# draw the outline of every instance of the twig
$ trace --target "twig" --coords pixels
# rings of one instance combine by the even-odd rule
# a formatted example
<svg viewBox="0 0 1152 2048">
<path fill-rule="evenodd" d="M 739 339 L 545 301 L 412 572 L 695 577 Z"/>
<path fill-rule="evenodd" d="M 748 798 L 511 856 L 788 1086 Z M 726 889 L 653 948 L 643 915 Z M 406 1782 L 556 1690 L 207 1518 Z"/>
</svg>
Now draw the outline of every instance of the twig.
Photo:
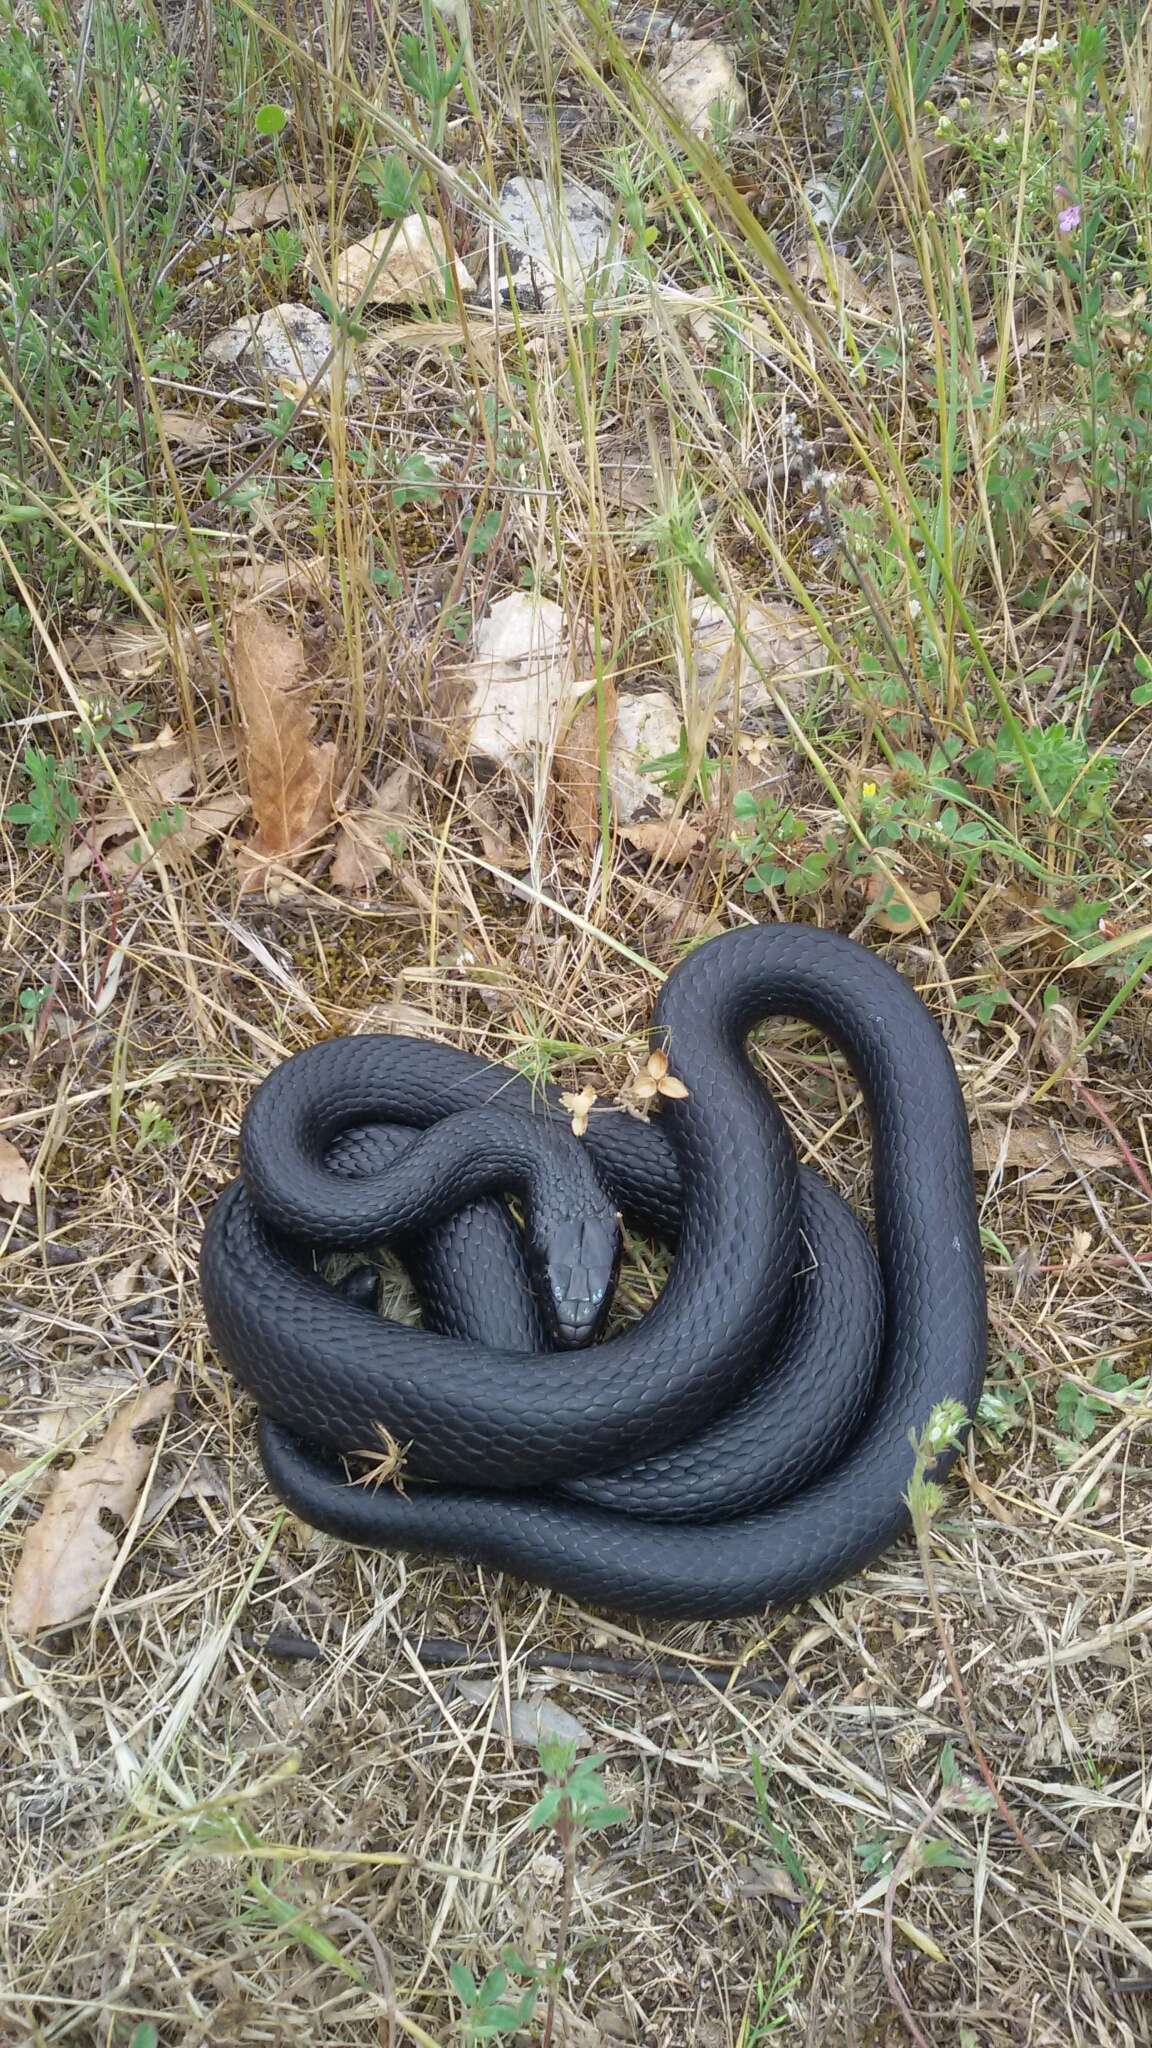
<svg viewBox="0 0 1152 2048">
<path fill-rule="evenodd" d="M 1152 1184 L 1142 1164 L 1136 1157 L 1110 1113 L 1091 1090 L 1070 1070 L 1067 1077 L 1079 1098 L 1084 1101 L 1109 1132 L 1121 1153 L 1135 1181 L 1148 1200 L 1152 1203 Z"/>
<path fill-rule="evenodd" d="M 631 1659 L 599 1653 L 543 1649 L 526 1652 L 523 1663 L 533 1671 L 555 1670 L 617 1677 L 638 1683 L 655 1682 L 672 1687 L 699 1686 L 714 1690 L 713 1674 L 668 1659 Z M 454 1638 L 426 1637 L 415 1648 L 416 1659 L 430 1669 L 495 1666 L 499 1659 L 483 1648 L 474 1650 Z M 321 1644 L 289 1632 L 276 1632 L 260 1639 L 251 1634 L 243 1637 L 247 1647 L 266 1656 L 286 1661 L 319 1661 L 327 1655 Z M 730 1677 L 733 1690 L 772 1700 L 779 1698 L 782 1688 L 775 1681 L 741 1676 L 735 1666 L 715 1673 L 715 1685 Z"/>
</svg>

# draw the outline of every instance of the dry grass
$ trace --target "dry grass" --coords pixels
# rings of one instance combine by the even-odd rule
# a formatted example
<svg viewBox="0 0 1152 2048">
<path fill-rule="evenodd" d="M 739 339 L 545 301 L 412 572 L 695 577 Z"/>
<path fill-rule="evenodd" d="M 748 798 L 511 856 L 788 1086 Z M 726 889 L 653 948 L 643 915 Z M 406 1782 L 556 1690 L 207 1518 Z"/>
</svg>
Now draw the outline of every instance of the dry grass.
<svg viewBox="0 0 1152 2048">
<path fill-rule="evenodd" d="M 585 1726 L 628 1820 L 579 1844 L 555 2046 L 931 2042 L 934 2048 L 1086 2048 L 1151 2040 L 1149 1331 L 1152 1128 L 1147 953 L 1084 965 L 1046 912 L 1102 897 L 1117 933 L 1147 927 L 1148 724 L 1130 702 L 1146 521 L 1100 488 L 1079 527 L 1048 517 L 1061 452 L 1050 448 L 1032 517 L 1004 530 L 980 467 L 1005 430 L 1071 403 L 1073 368 L 1020 338 L 1024 321 L 1067 312 L 1065 286 L 1029 267 L 1027 166 L 959 265 L 925 147 L 898 118 L 851 254 L 865 299 L 830 298 L 805 267 L 804 182 L 837 162 L 806 39 L 736 20 L 760 94 L 720 158 L 674 154 L 644 99 L 651 73 L 592 20 L 532 10 L 475 16 L 467 95 L 439 136 L 399 86 L 391 19 L 329 15 L 291 53 L 275 23 L 220 9 L 191 152 L 227 170 L 225 106 L 245 48 L 248 101 L 292 99 L 289 162 L 321 188 L 294 218 L 303 238 L 360 233 L 371 215 L 353 172 L 377 118 L 420 127 L 449 230 L 467 250 L 483 236 L 465 174 L 497 179 L 549 150 L 597 183 L 634 181 L 658 257 L 627 294 L 508 319 L 377 320 L 363 395 L 343 414 L 312 408 L 290 430 L 300 467 L 279 464 L 269 405 L 201 364 L 201 340 L 242 307 L 279 298 L 248 243 L 220 242 L 190 200 L 171 322 L 193 345 L 178 373 L 125 361 L 126 386 L 215 423 L 216 446 L 161 455 L 140 491 L 102 498 L 61 426 L 26 421 L 33 454 L 15 487 L 48 496 L 88 583 L 0 530 L 6 575 L 26 609 L 7 668 L 12 800 L 25 744 L 70 746 L 92 697 L 142 701 L 134 729 L 225 751 L 197 772 L 191 804 L 239 787 L 223 648 L 238 569 L 306 640 L 322 729 L 346 748 L 353 805 L 406 759 L 418 786 L 403 853 L 361 902 L 336 892 L 324 844 L 267 897 L 238 894 L 231 851 L 217 842 L 130 885 L 71 862 L 83 828 L 130 775 L 131 741 L 111 733 L 75 763 L 80 816 L 54 847 L 7 826 L 6 1075 L 0 1130 L 35 1169 L 35 1205 L 0 1209 L 6 1283 L 0 1550 L 15 1565 L 57 1461 L 98 1438 L 130 1388 L 170 1377 L 178 1397 L 94 1615 L 33 1645 L 8 1635 L 0 1699 L 0 1793 L 10 1865 L 0 1961 L 0 2043 L 445 2043 L 463 2038 L 448 1969 L 553 1954 L 566 1899 L 562 1845 L 527 1822 L 542 1785 L 537 1755 L 504 1732 L 516 1700 L 559 1702 Z M 721 1626 L 638 1627 L 473 1571 L 351 1553 L 285 1518 L 261 1483 L 251 1414 L 207 1346 L 196 1287 L 197 1244 L 255 1080 L 321 1034 L 398 1023 L 612 1096 L 635 1064 L 656 983 L 699 931 L 789 913 L 857 932 L 908 971 L 948 1029 L 978 1138 L 998 1397 L 923 1540 L 799 1612 Z M 679 691 L 691 755 L 719 760 L 706 793 L 684 792 L 705 849 L 684 868 L 570 838 L 546 771 L 480 789 L 460 760 L 441 678 L 474 621 L 527 572 L 595 636 L 601 683 Z M 894 936 L 843 859 L 808 894 L 749 897 L 730 844 L 733 788 L 771 790 L 804 824 L 801 853 L 864 832 L 891 719 L 899 747 L 989 740 L 1006 704 L 1030 731 L 1061 715 L 1113 766 L 1106 822 L 1031 800 L 1026 774 L 994 795 L 998 839 L 965 865 L 931 838 L 874 849 L 874 872 L 927 913 Z M 734 736 L 694 692 L 688 605 L 710 577 L 726 604 L 787 597 L 806 606 L 838 666 Z M 868 1130 L 849 1074 L 816 1040 L 777 1031 L 765 1059 L 800 1145 L 866 1210 Z M 399 510 L 366 462 L 442 453 L 447 488 Z M 540 1671 L 541 1650 L 636 1659 L 636 1671 Z M 133 629 L 133 663 L 104 647 L 95 677 L 80 658 L 102 619 Z M 974 405 L 974 319 L 991 323 L 994 400 Z M 1016 113 L 1056 133 L 1060 103 L 1033 70 Z M 730 322 L 729 344 L 701 342 L 668 284 Z M 418 1649 L 431 1636 L 469 1646 L 474 1669 L 429 1668 Z M 639 1310 L 660 1273 L 636 1246 L 624 1295 Z M 206 460 L 223 488 L 273 479 L 258 505 L 204 494 Z M 986 93 L 990 60 L 963 49 L 947 74 Z M 1145 43 L 1133 32 L 1114 76 L 1142 92 Z M 463 522 L 499 512 L 493 544 L 469 555 Z M 74 31 L 55 23 L 57 76 L 74 78 Z M 838 58 L 849 127 L 865 65 Z M 690 1667 L 695 1683 L 644 1675 L 652 1655 Z M 879 339 L 897 367 L 853 378 Z M 331 75 L 346 76 L 345 117 L 332 121 Z M 985 1022 L 963 998 L 1004 989 Z M 1020 601 L 1042 569 L 1052 602 Z"/>
</svg>

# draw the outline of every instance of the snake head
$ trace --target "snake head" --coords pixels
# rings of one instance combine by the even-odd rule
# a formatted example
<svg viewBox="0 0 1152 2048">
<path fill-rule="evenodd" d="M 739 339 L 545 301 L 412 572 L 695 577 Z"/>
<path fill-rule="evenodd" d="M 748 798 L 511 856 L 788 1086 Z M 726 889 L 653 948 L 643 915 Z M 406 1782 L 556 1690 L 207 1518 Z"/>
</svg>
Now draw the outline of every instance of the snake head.
<svg viewBox="0 0 1152 2048">
<path fill-rule="evenodd" d="M 588 1346 L 601 1335 L 608 1316 L 619 1265 L 621 1244 L 618 1218 L 610 1212 L 552 1217 L 542 1241 L 530 1254 L 533 1276 L 555 1342 L 564 1349 Z"/>
</svg>

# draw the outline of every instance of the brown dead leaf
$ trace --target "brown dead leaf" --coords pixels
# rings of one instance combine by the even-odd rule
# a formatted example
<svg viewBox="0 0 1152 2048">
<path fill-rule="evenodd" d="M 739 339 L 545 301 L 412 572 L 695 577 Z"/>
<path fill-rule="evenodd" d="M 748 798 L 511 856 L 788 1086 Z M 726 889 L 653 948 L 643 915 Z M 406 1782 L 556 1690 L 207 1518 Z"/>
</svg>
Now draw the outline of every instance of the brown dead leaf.
<svg viewBox="0 0 1152 2048">
<path fill-rule="evenodd" d="M 558 790 L 564 822 L 578 844 L 590 848 L 599 843 L 601 823 L 601 792 L 600 761 L 602 732 L 605 746 L 611 741 L 617 718 L 616 689 L 610 677 L 604 678 L 602 718 L 596 692 L 589 695 L 581 705 L 554 752 L 553 777 Z"/>
<path fill-rule="evenodd" d="M 132 875 L 149 868 L 187 862 L 215 840 L 226 837 L 232 828 L 250 809 L 250 800 L 246 793 L 228 792 L 182 813 L 178 821 L 160 837 L 141 839 L 138 833 L 104 853 L 104 865 L 110 874 Z"/>
<path fill-rule="evenodd" d="M 381 873 L 390 871 L 402 846 L 402 836 L 410 820 L 412 773 L 407 764 L 400 764 L 387 779 L 370 808 L 346 816 L 342 820 L 330 877 L 334 887 L 355 893 L 368 894 Z"/>
<path fill-rule="evenodd" d="M 649 882 L 638 877 L 621 874 L 617 879 L 628 891 L 636 903 L 652 913 L 664 923 L 673 926 L 677 936 L 699 938 L 717 936 L 724 927 L 713 913 L 698 910 L 682 897 L 669 891 L 656 888 Z"/>
<path fill-rule="evenodd" d="M 32 1201 L 33 1181 L 32 1172 L 12 1143 L 0 1135 L 0 1202 L 21 1206 Z"/>
<path fill-rule="evenodd" d="M 908 902 L 912 904 L 925 924 L 930 924 L 942 908 L 941 892 L 934 888 L 916 889 L 904 883 L 904 895 L 900 894 L 882 874 L 873 874 L 868 881 L 866 893 L 869 902 L 874 905 L 872 921 L 878 928 L 897 936 L 913 936 L 922 928 L 916 917 L 909 911 Z"/>
<path fill-rule="evenodd" d="M 164 635 L 148 627 L 99 623 L 87 629 L 65 635 L 61 651 L 74 676 L 107 678 L 114 675 L 132 683 L 156 674 L 170 659 L 169 643 Z"/>
<path fill-rule="evenodd" d="M 113 801 L 91 822 L 72 856 L 72 873 L 82 873 L 99 853 L 107 872 L 132 875 L 143 868 L 187 858 L 228 829 L 248 808 L 248 796 L 231 790 L 188 807 L 183 800 L 194 794 L 198 771 L 191 747 L 166 726 L 154 740 L 136 747 L 119 767 L 119 788 Z M 199 771 L 206 776 L 220 770 L 231 750 L 223 748 L 209 731 L 197 734 Z"/>
<path fill-rule="evenodd" d="M 268 859 L 287 860 L 302 852 L 331 819 L 336 765 L 335 746 L 315 743 L 309 698 L 300 690 L 305 655 L 299 638 L 259 607 L 238 614 L 233 627 L 231 675 L 243 735 L 242 758 L 257 830 L 246 852 L 257 858 L 244 864 L 244 886 L 258 886 Z"/>
<path fill-rule="evenodd" d="M 128 797 L 147 809 L 172 803 L 187 794 L 193 786 L 196 773 L 190 746 L 169 726 L 165 726 L 154 740 L 134 748 L 120 770 L 120 780 Z M 202 752 L 207 754 L 207 765 L 215 766 L 223 756 L 212 736 L 205 736 Z"/>
<path fill-rule="evenodd" d="M 759 716 L 773 710 L 777 694 L 794 709 L 800 709 L 808 699 L 815 679 L 829 671 L 830 661 L 821 637 L 805 614 L 792 604 L 751 602 L 742 607 L 735 623 L 722 606 L 703 596 L 693 601 L 691 609 L 693 645 L 694 686 L 700 701 L 718 716 Z"/>
<path fill-rule="evenodd" d="M 1077 1014 L 1072 1005 L 1061 998 L 1045 1004 L 1035 1037 L 1035 1047 L 1051 1072 L 1063 1067 L 1082 1079 L 1086 1079 L 1088 1068 L 1087 1057 L 1083 1055 L 1073 1063 L 1073 1057 L 1083 1035 Z"/>
<path fill-rule="evenodd" d="M 621 836 L 629 846 L 669 865 L 683 865 L 702 850 L 706 838 L 701 827 L 688 818 L 642 821 L 623 828 Z"/>
<path fill-rule="evenodd" d="M 176 1502 L 186 1499 L 193 1499 L 200 1502 L 217 1500 L 227 1502 L 231 1496 L 227 1475 L 216 1460 L 201 1456 L 190 1465 L 174 1472 L 171 1477 L 152 1486 L 140 1522 L 141 1528 L 149 1528 L 164 1517 Z"/>
<path fill-rule="evenodd" d="M 241 188 L 235 193 L 232 208 L 222 224 L 223 232 L 244 232 L 267 227 L 299 215 L 304 203 L 315 196 L 320 188 L 310 183 L 291 190 L 282 180 L 252 188 Z"/>
<path fill-rule="evenodd" d="M 83 1431 L 89 1411 L 77 1402 L 62 1399 L 58 1405 L 42 1407 L 30 1418 L 17 1427 L 9 1423 L 11 1449 L 0 1449 L 0 1470 L 10 1476 L 19 1472 L 24 1474 L 22 1490 L 26 1498 L 41 1498 L 51 1490 L 53 1479 L 52 1465 L 47 1461 L 36 1473 L 30 1469 L 46 1450 L 54 1450 Z"/>
<path fill-rule="evenodd" d="M 154 1446 L 135 1433 L 168 1414 L 175 1393 L 171 1382 L 146 1390 L 117 1415 L 101 1442 L 59 1475 L 40 1516 L 28 1532 L 12 1578 L 8 1618 L 13 1633 L 26 1637 L 66 1625 L 87 1611 L 98 1598 L 114 1568 L 124 1525 L 134 1509 L 153 1458 Z"/>
<path fill-rule="evenodd" d="M 177 410 L 171 410 L 160 413 L 160 424 L 166 438 L 171 445 L 196 450 L 212 450 L 227 436 L 201 416 Z"/>
<path fill-rule="evenodd" d="M 1072 473 L 1057 492 L 1036 508 L 1029 518 L 1028 529 L 1030 538 L 1039 544 L 1044 556 L 1050 560 L 1066 553 L 1070 530 L 1084 527 L 1091 503 L 1091 489 L 1080 473 Z"/>
<path fill-rule="evenodd" d="M 349 1027 L 352 1035 L 381 1032 L 388 1032 L 403 1036 L 435 1037 L 442 1027 L 434 1014 L 420 1006 L 408 1002 L 401 998 L 393 998 L 386 1001 L 368 1006 Z"/>
<path fill-rule="evenodd" d="M 1028 1172 L 1034 1187 L 1050 1186 L 1079 1169 L 1089 1174 L 1101 1169 L 1114 1168 L 1124 1163 L 1119 1148 L 1075 1130 L 1057 1131 L 1046 1126 L 1017 1122 L 1008 1128 L 985 1119 L 972 1131 L 973 1161 L 977 1170 L 989 1174 L 1009 1167 Z"/>
<path fill-rule="evenodd" d="M 242 561 L 219 568 L 220 581 L 236 594 L 252 598 L 270 598 L 290 593 L 299 601 L 308 601 L 328 593 L 331 580 L 331 565 L 318 554 L 279 561 Z"/>
<path fill-rule="evenodd" d="M 813 240 L 808 243 L 799 270 L 799 282 L 828 295 L 836 306 L 853 312 L 871 322 L 888 322 L 891 318 L 890 310 L 877 295 L 863 285 L 848 258 L 830 245 Z"/>
<path fill-rule="evenodd" d="M 142 1258 L 136 1258 L 117 1270 L 110 1278 L 105 1286 L 109 1300 L 117 1305 L 124 1305 L 135 1293 L 143 1262 Z"/>
<path fill-rule="evenodd" d="M 470 802 L 468 815 L 477 828 L 485 858 L 511 874 L 526 872 L 531 864 L 531 858 L 522 836 L 514 839 L 509 829 L 509 818 L 492 795 L 482 791 Z"/>
<path fill-rule="evenodd" d="M 1018 310 L 1014 316 L 1008 344 L 1014 354 L 1025 355 L 1042 349 L 1047 353 L 1065 341 L 1069 332 L 1066 317 L 1052 304 L 1021 315 Z M 993 326 L 992 341 L 998 339 Z"/>
</svg>

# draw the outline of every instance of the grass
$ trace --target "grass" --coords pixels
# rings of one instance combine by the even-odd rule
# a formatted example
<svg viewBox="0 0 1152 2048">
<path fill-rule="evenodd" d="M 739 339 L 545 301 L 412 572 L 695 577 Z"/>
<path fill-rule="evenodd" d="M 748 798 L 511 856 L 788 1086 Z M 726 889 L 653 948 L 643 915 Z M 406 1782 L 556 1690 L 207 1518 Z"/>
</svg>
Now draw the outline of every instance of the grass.
<svg viewBox="0 0 1152 2048">
<path fill-rule="evenodd" d="M 36 1171 L 34 1204 L 0 1209 L 7 1274 L 0 1550 L 15 1564 L 52 1465 L 94 1439 L 138 1379 L 174 1377 L 180 1393 L 146 1494 L 92 1620 L 36 1646 L 7 1641 L 0 1760 L 10 1880 L 0 1952 L 0 2040 L 124 2045 L 542 2039 L 557 2044 L 926 2041 L 938 2048 L 1147 2042 L 1152 1939 L 1147 1827 L 1152 734 L 1152 29 L 1137 9 L 1041 5 L 1028 16 L 806 0 L 783 16 L 740 3 L 715 18 L 750 96 L 703 139 L 670 129 L 653 96 L 665 47 L 598 3 L 269 11 L 247 0 L 171 9 L 0 0 L 0 707 L 4 723 L 4 1136 Z M 206 1345 L 195 1285 L 197 1243 L 255 1079 L 321 1034 L 394 1021 L 609 1098 L 635 1073 L 658 980 L 702 931 L 789 915 L 855 933 L 910 974 L 948 1030 L 976 1133 L 994 1351 L 987 1398 L 957 1481 L 920 1504 L 916 1542 L 802 1611 L 719 1627 L 637 1628 L 473 1571 L 356 1555 L 292 1525 L 262 1488 L 250 1413 Z M 591 844 L 574 837 L 545 773 L 480 786 L 461 760 L 443 678 L 494 601 L 520 588 L 556 601 L 586 637 L 604 734 L 613 690 L 668 689 L 682 737 L 659 771 L 697 846 L 683 865 L 629 848 L 600 792 Z M 500 180 L 543 162 L 609 196 L 622 263 L 546 307 L 353 309 L 339 320 L 361 372 L 359 396 L 264 388 L 204 354 L 228 321 L 289 299 L 331 311 L 331 252 L 417 208 L 479 269 Z M 415 795 L 388 867 L 363 899 L 332 885 L 329 839 L 266 895 L 242 895 L 219 829 L 166 863 L 84 856 L 95 822 L 119 806 L 143 853 L 243 788 L 224 656 L 232 607 L 254 590 L 306 640 L 320 733 L 342 747 L 351 810 L 407 763 Z M 841 1062 L 796 1028 L 765 1045 L 766 1068 L 804 1151 L 866 1208 L 867 1120 Z M 692 605 L 703 598 L 749 651 L 743 712 L 717 718 L 697 678 Z M 505 1733 L 519 1699 L 563 1705 L 586 1729 L 600 1775 Z M 700 1683 L 533 1666 L 539 1649 L 679 1659 Z M 809 636 L 801 685 L 764 664 L 753 605 L 787 606 Z M 235 194 L 283 182 L 282 219 L 231 230 Z M 425 1635 L 475 1650 L 469 1688 L 415 1656 Z M 186 768 L 159 797 L 137 750 L 163 734 Z M 631 1313 L 652 1297 L 662 1267 L 636 1246 L 621 1288 Z"/>
</svg>

